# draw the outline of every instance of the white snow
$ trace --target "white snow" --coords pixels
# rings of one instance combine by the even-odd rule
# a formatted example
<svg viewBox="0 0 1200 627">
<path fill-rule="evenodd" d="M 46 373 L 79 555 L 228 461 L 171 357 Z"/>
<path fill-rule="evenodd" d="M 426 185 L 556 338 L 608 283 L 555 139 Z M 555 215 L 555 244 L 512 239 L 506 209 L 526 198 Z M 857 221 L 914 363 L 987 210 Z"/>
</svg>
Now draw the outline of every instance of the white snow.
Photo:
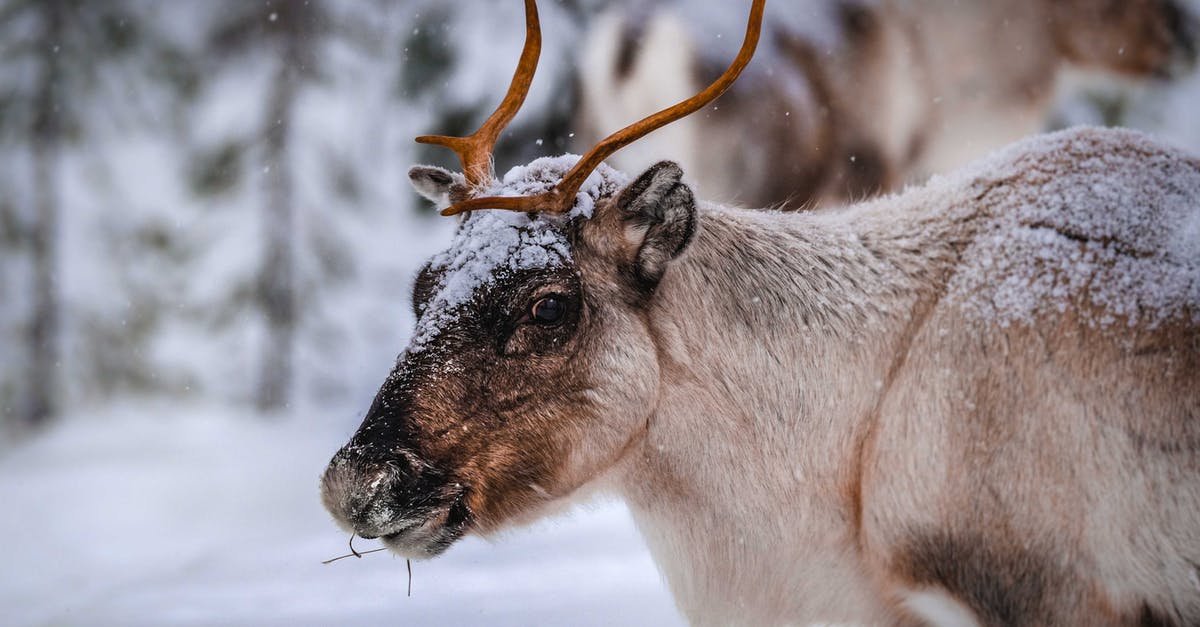
<svg viewBox="0 0 1200 627">
<path fill-rule="evenodd" d="M 337 529 L 318 501 L 317 479 L 334 450 L 347 439 L 352 419 L 335 428 L 327 418 L 300 414 L 278 421 L 220 408 L 143 403 L 69 417 L 65 424 L 0 458 L 0 550 L 5 560 L 0 572 L 0 622 L 6 625 L 379 625 L 682 624 L 623 506 L 606 504 L 502 536 L 493 542 L 468 537 L 435 561 L 413 562 L 412 597 L 408 597 L 405 562 L 384 552 L 322 565 L 320 561 L 347 553 L 347 536 Z M 375 549 L 375 542 L 357 541 L 357 550 Z"/>
<path fill-rule="evenodd" d="M 492 284 L 500 274 L 522 270 L 560 266 L 571 261 L 565 227 L 575 220 L 591 218 L 597 200 L 614 194 L 628 182 L 628 177 L 602 163 L 584 182 L 571 209 L 563 215 L 524 213 L 500 210 L 479 210 L 467 215 L 448 249 L 432 258 L 429 269 L 441 273 L 433 297 L 425 306 L 412 337 L 408 352 L 417 353 L 457 319 L 458 307 L 474 298 L 480 287 Z M 526 196 L 549 191 L 578 160 L 579 155 L 538 158 L 529 164 L 512 168 L 493 186 L 482 192 L 479 196 Z"/>
<path fill-rule="evenodd" d="M 1005 325 L 1020 321 L 1031 322 L 1039 315 L 1076 308 L 1084 321 L 1093 326 L 1120 324 L 1155 326 L 1180 314 L 1200 318 L 1200 160 L 1137 131 L 1077 128 L 1024 140 L 954 175 L 931 184 L 949 190 L 973 178 L 976 186 L 993 186 L 983 200 L 994 212 L 980 237 L 964 254 L 965 264 L 951 282 L 948 295 L 978 317 Z"/>
</svg>

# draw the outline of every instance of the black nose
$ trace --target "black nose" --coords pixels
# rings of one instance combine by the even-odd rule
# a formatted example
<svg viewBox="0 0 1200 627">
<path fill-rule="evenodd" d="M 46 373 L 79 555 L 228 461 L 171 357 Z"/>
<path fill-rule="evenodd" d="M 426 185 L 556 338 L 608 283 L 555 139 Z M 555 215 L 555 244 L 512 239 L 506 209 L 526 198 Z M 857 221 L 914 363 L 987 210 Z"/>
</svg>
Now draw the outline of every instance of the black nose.
<svg viewBox="0 0 1200 627">
<path fill-rule="evenodd" d="M 322 497 L 325 507 L 342 527 L 366 539 L 397 532 L 402 527 L 407 508 L 401 506 L 397 496 L 408 492 L 416 481 L 417 473 L 412 462 L 403 455 L 386 456 L 354 446 L 347 446 L 338 452 L 331 461 L 322 478 Z"/>
</svg>

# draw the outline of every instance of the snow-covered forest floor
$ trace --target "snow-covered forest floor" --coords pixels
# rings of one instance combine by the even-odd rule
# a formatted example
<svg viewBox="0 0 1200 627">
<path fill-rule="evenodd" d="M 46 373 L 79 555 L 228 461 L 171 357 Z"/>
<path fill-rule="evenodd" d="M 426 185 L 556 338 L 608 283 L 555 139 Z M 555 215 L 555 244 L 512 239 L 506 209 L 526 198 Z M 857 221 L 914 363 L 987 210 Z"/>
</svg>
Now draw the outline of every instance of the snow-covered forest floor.
<svg viewBox="0 0 1200 627">
<path fill-rule="evenodd" d="M 347 535 L 336 529 L 317 498 L 317 479 L 333 450 L 348 437 L 353 419 L 335 426 L 324 416 L 294 415 L 272 421 L 216 407 L 127 404 L 92 413 L 79 412 L 51 431 L 0 458 L 0 554 L 0 623 L 7 625 L 550 625 L 677 624 L 681 621 L 623 506 L 602 503 L 489 541 L 468 538 L 437 560 L 413 563 L 412 596 L 407 596 L 406 562 L 382 552 L 322 565 L 323 560 L 347 553 Z M 354 548 L 368 551 L 375 543 L 359 540 Z"/>
</svg>

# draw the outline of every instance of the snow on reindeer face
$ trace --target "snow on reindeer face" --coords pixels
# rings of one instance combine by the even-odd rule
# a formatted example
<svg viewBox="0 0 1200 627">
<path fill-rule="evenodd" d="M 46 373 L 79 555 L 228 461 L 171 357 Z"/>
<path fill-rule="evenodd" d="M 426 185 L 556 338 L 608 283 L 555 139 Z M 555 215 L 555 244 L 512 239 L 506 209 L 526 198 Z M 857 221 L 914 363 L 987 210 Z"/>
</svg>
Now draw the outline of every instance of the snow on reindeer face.
<svg viewBox="0 0 1200 627">
<path fill-rule="evenodd" d="M 489 301 L 485 297 L 521 283 L 519 276 L 535 279 L 539 275 L 572 274 L 572 261 L 570 247 L 571 234 L 580 222 L 592 217 L 597 201 L 613 196 L 627 181 L 627 177 L 603 164 L 587 180 L 578 194 L 574 207 L 564 215 L 542 214 L 534 215 L 504 211 L 479 211 L 466 214 L 450 248 L 432 258 L 420 275 L 412 299 L 418 321 L 407 353 L 419 353 L 449 328 L 459 327 L 465 312 Z M 528 165 L 512 168 L 497 185 L 480 194 L 492 196 L 527 196 L 550 190 L 576 161 L 574 156 L 539 159 Z M 555 305 L 551 302 L 539 312 L 546 323 Z"/>
<path fill-rule="evenodd" d="M 381 536 L 392 549 L 417 558 L 438 554 L 469 529 L 484 531 L 540 513 L 548 502 L 565 495 L 614 462 L 645 417 L 628 407 L 644 405 L 653 376 L 630 377 L 632 370 L 652 376 L 654 354 L 643 331 L 631 328 L 637 317 L 628 313 L 628 299 L 613 298 L 604 281 L 614 265 L 586 245 L 584 230 L 599 228 L 591 218 L 594 210 L 611 202 L 628 178 L 606 166 L 599 167 L 580 190 L 574 208 L 562 215 L 537 215 L 489 210 L 467 213 L 449 248 L 431 259 L 416 281 L 413 300 L 418 320 L 412 339 L 380 390 L 360 430 L 335 457 L 326 474 L 324 494 L 327 506 L 344 525 L 363 536 Z M 510 171 L 488 195 L 527 195 L 549 189 L 576 160 L 571 157 L 541 159 Z"/>
</svg>

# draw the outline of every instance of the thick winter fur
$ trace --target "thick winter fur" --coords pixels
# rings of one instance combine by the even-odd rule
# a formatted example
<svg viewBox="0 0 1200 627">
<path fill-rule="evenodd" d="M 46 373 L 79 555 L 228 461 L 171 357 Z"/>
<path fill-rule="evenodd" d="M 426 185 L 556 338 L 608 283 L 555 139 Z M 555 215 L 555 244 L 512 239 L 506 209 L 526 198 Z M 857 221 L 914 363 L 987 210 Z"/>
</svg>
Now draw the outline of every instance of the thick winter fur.
<svg viewBox="0 0 1200 627">
<path fill-rule="evenodd" d="M 966 162 L 1046 127 L 1063 76 L 1077 77 L 1081 71 L 1139 79 L 1165 78 L 1191 65 L 1198 46 L 1196 22 L 1181 0 L 915 0 L 793 0 L 769 7 L 760 53 L 739 82 L 710 110 L 656 133 L 614 157 L 616 167 L 635 172 L 661 158 L 675 158 L 697 180 L 699 196 L 757 206 L 782 205 L 793 207 L 853 201 L 959 167 Z M 580 145 L 588 146 L 616 128 L 687 97 L 712 80 L 723 64 L 702 56 L 713 34 L 681 17 L 691 6 L 683 0 L 611 14 L 592 29 L 582 59 Z M 822 30 L 837 31 L 831 39 L 799 32 L 792 16 L 814 15 Z"/>
<path fill-rule="evenodd" d="M 625 497 L 684 614 L 695 624 L 1200 625 L 1200 265 L 1193 239 L 1200 230 L 1200 162 L 1129 132 L 1082 129 L 1016 147 L 985 164 L 897 196 L 838 210 L 788 214 L 694 205 L 680 192 L 674 165 L 659 166 L 573 229 L 571 272 L 500 281 L 490 308 L 522 308 L 543 284 L 578 297 L 577 317 L 547 335 L 529 330 L 515 358 L 499 357 L 469 319 L 432 354 L 407 358 L 393 373 L 359 433 L 331 464 L 324 483 L 325 504 L 348 529 L 378 536 L 405 554 L 432 555 L 427 538 L 446 526 L 438 541 L 527 519 L 599 487 Z M 1115 256 L 1164 264 L 1186 282 L 1182 295 L 1168 292 L 1157 317 L 1096 299 L 1110 286 L 1092 283 L 1049 292 L 1015 317 L 977 306 L 976 298 L 999 304 L 1007 280 L 1053 272 L 1039 250 L 999 260 L 987 253 L 1025 227 L 1083 248 L 1100 243 Z M 1074 211 L 1113 182 L 1145 182 L 1119 210 L 1144 229 L 1103 231 Z M 649 244 L 664 261 L 660 277 L 648 287 L 634 262 Z M 1025 224 L 1011 221 L 1048 200 L 1062 220 Z M 404 476 L 378 478 L 392 450 Z M 664 206 L 638 210 L 655 197 Z"/>
<path fill-rule="evenodd" d="M 975 323 L 945 296 L 953 276 L 973 264 L 970 244 L 994 224 L 993 219 L 1042 193 L 1024 180 L 996 181 L 983 177 L 945 198 L 917 191 L 835 213 L 790 215 L 711 210 L 704 213 L 696 242 L 666 276 L 647 316 L 658 346 L 664 382 L 641 457 L 630 459 L 622 485 L 688 616 L 697 623 L 892 622 L 923 608 L 913 597 L 933 591 L 966 608 L 980 624 L 1135 624 L 1148 615 L 1179 626 L 1200 622 L 1200 327 L 1194 310 L 1156 329 L 1090 327 L 1077 310 L 1007 327 Z M 1130 151 L 1116 134 L 1097 134 L 1096 151 Z M 1065 165 L 1090 157 L 1063 141 L 1059 157 Z M 1200 177 L 1200 162 L 1191 160 L 1193 182 Z"/>
</svg>

